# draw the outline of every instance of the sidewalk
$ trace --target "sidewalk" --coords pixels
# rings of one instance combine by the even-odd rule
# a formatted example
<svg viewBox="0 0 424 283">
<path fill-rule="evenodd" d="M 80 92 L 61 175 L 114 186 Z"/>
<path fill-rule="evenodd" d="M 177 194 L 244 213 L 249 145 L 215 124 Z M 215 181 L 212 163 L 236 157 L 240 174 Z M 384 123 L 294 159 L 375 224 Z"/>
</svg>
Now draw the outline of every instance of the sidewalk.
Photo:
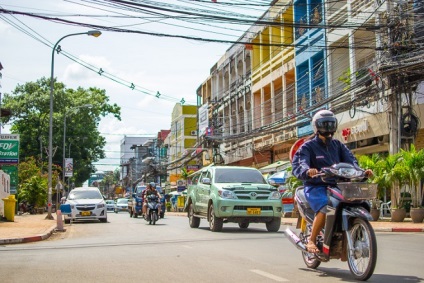
<svg viewBox="0 0 424 283">
<path fill-rule="evenodd" d="M 25 243 L 44 240 L 51 236 L 57 226 L 56 213 L 52 213 L 54 220 L 46 220 L 47 213 L 42 214 L 38 214 L 30 215 L 32 214 L 14 215 L 14 222 L 0 221 L 0 244 L 12 244 Z"/>
<path fill-rule="evenodd" d="M 20 215 L 15 215 L 13 222 L 0 221 L 0 244 L 12 244 L 25 243 L 44 240 L 51 236 L 57 226 L 57 218 L 55 213 L 53 213 L 54 220 L 46 220 L 47 213 L 32 215 L 28 214 Z M 411 218 L 406 218 L 404 222 L 391 222 L 389 218 L 384 218 L 371 223 L 376 232 L 424 232 L 424 223 L 412 223 Z M 297 218 L 287 218 L 283 217 L 281 226 L 291 226 L 295 227 L 297 222 Z M 180 212 L 166 212 L 166 215 L 172 215 L 186 217 L 186 213 Z"/>
</svg>

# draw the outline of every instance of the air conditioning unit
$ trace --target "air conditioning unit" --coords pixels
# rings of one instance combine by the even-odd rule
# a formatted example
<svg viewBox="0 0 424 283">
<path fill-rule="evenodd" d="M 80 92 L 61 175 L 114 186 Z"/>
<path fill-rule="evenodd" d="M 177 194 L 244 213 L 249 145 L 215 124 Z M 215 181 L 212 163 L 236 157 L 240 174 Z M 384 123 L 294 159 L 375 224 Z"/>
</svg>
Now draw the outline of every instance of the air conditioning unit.
<svg viewBox="0 0 424 283">
<path fill-rule="evenodd" d="M 384 144 L 389 142 L 389 135 L 381 135 L 383 136 L 378 136 L 378 141 L 380 144 Z"/>
<path fill-rule="evenodd" d="M 357 146 L 360 147 L 364 147 L 369 145 L 369 143 L 368 139 L 363 139 L 365 140 L 358 140 L 357 142 Z"/>
<path fill-rule="evenodd" d="M 197 131 L 195 130 L 190 132 L 192 136 L 196 136 L 197 135 Z"/>
<path fill-rule="evenodd" d="M 181 187 L 186 185 L 186 181 L 181 179 L 179 180 L 177 180 L 177 187 Z"/>
</svg>

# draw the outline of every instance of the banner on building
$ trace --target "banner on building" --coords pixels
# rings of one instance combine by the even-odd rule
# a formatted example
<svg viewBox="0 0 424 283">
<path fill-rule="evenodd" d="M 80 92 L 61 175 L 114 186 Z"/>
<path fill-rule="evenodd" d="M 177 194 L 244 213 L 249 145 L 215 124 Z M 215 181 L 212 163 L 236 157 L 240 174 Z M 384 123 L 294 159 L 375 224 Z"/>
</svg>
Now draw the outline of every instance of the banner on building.
<svg viewBox="0 0 424 283">
<path fill-rule="evenodd" d="M 19 162 L 19 135 L 17 134 L 0 134 L 0 164 L 18 164 Z"/>
<path fill-rule="evenodd" d="M 72 177 L 73 175 L 73 158 L 65 158 L 65 177 Z"/>
<path fill-rule="evenodd" d="M 199 117 L 198 120 L 199 136 L 203 135 L 209 125 L 208 115 L 208 103 L 207 103 L 203 105 L 198 109 L 198 113 Z"/>
</svg>

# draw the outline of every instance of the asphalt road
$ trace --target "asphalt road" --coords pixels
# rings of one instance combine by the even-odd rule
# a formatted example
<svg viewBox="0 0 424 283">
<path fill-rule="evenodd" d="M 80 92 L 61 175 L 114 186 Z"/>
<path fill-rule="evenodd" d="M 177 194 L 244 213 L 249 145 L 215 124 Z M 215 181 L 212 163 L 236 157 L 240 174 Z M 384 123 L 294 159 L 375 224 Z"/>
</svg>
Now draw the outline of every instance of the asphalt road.
<svg viewBox="0 0 424 283">
<path fill-rule="evenodd" d="M 17 282 L 174 282 L 196 283 L 204 282 L 355 282 L 350 275 L 347 263 L 334 260 L 323 264 L 316 270 L 306 269 L 299 252 L 288 241 L 282 231 L 275 233 L 267 232 L 264 224 L 253 224 L 246 230 L 239 229 L 237 224 L 224 224 L 223 232 L 219 233 L 210 232 L 206 221 L 202 220 L 199 229 L 191 229 L 185 216 L 167 216 L 154 226 L 141 219 L 130 218 L 128 213 L 122 212 L 118 214 L 112 213 L 108 215 L 109 223 L 74 223 L 63 233 L 56 233 L 46 241 L 0 247 L 0 283 Z M 421 250 L 424 246 L 424 233 L 377 233 L 378 249 L 378 260 L 376 270 L 368 282 L 424 282 L 423 254 Z"/>
</svg>

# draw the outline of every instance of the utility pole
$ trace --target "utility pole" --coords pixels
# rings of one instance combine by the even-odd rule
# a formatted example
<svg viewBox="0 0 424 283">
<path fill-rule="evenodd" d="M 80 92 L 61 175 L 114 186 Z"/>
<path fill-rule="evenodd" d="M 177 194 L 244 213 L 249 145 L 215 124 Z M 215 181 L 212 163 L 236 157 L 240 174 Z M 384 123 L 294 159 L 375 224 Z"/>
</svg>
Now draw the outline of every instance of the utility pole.
<svg viewBox="0 0 424 283">
<path fill-rule="evenodd" d="M 388 79 L 389 103 L 389 138 L 390 142 L 389 147 L 389 154 L 394 154 L 399 151 L 400 143 L 400 135 L 399 130 L 400 126 L 399 111 L 400 111 L 399 100 L 397 96 L 397 81 L 395 75 L 388 75 Z M 389 55 L 389 61 L 393 61 L 393 42 L 392 38 L 394 17 L 392 14 L 392 0 L 387 0 L 386 3 L 387 21 L 388 25 L 387 38 L 387 43 Z"/>
<path fill-rule="evenodd" d="M 412 112 L 412 91 L 415 78 L 410 75 L 411 67 L 405 67 L 404 60 L 410 60 L 409 54 L 416 50 L 416 46 L 414 43 L 413 32 L 413 28 L 411 24 L 412 15 L 410 13 L 408 1 L 396 1 L 395 7 L 392 0 L 386 0 L 387 26 L 387 32 L 385 54 L 385 62 L 380 65 L 382 74 L 387 77 L 388 85 L 387 92 L 388 90 L 389 114 L 389 136 L 390 140 L 389 153 L 394 154 L 398 153 L 400 148 L 408 145 L 413 142 L 415 136 L 418 130 L 417 125 L 418 119 Z M 401 102 L 404 95 L 406 103 Z"/>
</svg>

